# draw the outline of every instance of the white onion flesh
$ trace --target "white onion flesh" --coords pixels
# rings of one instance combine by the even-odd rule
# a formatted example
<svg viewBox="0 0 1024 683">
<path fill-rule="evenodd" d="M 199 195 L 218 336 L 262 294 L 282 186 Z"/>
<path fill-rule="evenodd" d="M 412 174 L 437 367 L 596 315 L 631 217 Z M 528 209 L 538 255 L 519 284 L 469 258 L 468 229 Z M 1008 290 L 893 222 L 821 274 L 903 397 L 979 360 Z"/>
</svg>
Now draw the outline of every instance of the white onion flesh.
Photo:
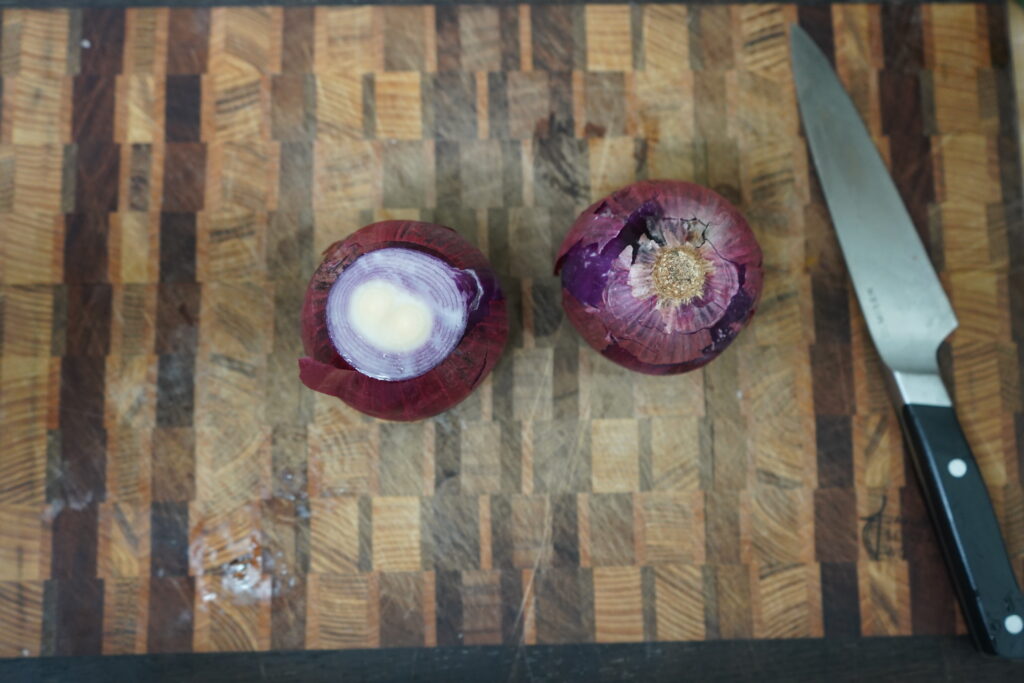
<svg viewBox="0 0 1024 683">
<path fill-rule="evenodd" d="M 326 310 L 328 333 L 340 355 L 362 374 L 382 380 L 397 381 L 419 376 L 441 363 L 456 347 L 465 330 L 468 312 L 466 295 L 459 288 L 455 270 L 439 259 L 423 252 L 400 248 L 386 248 L 367 253 L 357 259 L 341 273 L 329 293 Z"/>
<path fill-rule="evenodd" d="M 408 353 L 423 345 L 431 331 L 434 319 L 430 304 L 419 297 L 383 279 L 375 279 L 364 282 L 355 288 L 351 295 L 346 313 L 350 323 L 355 332 L 369 343 L 386 352 Z"/>
</svg>

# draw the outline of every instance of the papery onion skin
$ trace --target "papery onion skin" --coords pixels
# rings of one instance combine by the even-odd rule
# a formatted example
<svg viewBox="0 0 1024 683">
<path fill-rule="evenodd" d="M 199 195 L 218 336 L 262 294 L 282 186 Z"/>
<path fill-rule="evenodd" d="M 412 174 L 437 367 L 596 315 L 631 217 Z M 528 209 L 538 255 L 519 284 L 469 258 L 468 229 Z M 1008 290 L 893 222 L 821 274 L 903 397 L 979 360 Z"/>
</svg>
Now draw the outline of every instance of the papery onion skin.
<svg viewBox="0 0 1024 683">
<path fill-rule="evenodd" d="M 346 238 L 328 247 L 308 286 L 301 315 L 301 333 L 306 357 L 299 359 L 300 379 L 310 389 L 336 397 L 360 411 L 375 417 L 398 421 L 409 421 L 427 418 L 449 409 L 468 397 L 493 368 L 500 356 L 508 337 L 506 302 L 496 277 L 486 257 L 470 243 L 449 227 L 414 221 L 385 221 L 366 226 Z M 325 312 L 331 287 L 342 271 L 362 255 L 380 249 L 394 247 L 418 250 L 441 259 L 454 268 L 475 273 L 476 279 L 467 276 L 465 286 L 479 280 L 481 293 L 470 310 L 465 333 L 453 351 L 439 364 L 422 375 L 401 381 L 386 381 L 362 375 L 343 359 L 328 335 Z"/>
<path fill-rule="evenodd" d="M 748 323 L 756 310 L 763 284 L 762 252 L 744 216 L 724 198 L 706 187 L 681 181 L 660 180 L 636 182 L 594 203 L 580 214 L 560 247 L 554 271 L 562 277 L 563 307 L 570 321 L 588 343 L 606 357 L 630 369 L 654 375 L 676 374 L 700 368 L 718 356 Z M 695 261 L 707 266 L 706 284 L 691 300 L 665 298 L 651 291 L 650 262 L 665 250 L 684 248 L 699 256 Z"/>
</svg>

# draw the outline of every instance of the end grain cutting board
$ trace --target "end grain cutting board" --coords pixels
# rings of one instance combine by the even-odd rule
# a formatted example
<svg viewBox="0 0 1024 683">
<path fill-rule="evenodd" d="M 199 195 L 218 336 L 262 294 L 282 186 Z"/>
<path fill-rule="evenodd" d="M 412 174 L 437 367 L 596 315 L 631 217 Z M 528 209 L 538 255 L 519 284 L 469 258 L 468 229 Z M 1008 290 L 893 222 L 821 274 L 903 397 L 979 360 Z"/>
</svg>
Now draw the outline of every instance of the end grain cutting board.
<svg viewBox="0 0 1024 683">
<path fill-rule="evenodd" d="M 961 324 L 945 356 L 965 428 L 989 483 L 1017 571 L 1024 552 L 1021 373 L 1024 336 L 1024 231 L 1003 5 L 678 5 L 657 4 L 3 11 L 0 48 L 0 656 L 22 655 L 878 635 L 960 631 L 957 610 L 846 273 L 801 134 L 789 64 L 787 26 L 798 21 L 825 48 L 866 119 L 949 291 Z M 454 411 L 422 424 L 377 423 L 302 387 L 297 379 L 299 301 L 322 249 L 367 222 L 399 217 L 448 223 L 490 255 L 510 299 L 513 334 L 504 359 L 478 392 Z M 710 185 L 743 208 L 765 249 L 767 291 L 753 324 L 723 356 L 702 371 L 667 379 L 629 374 L 585 347 L 562 316 L 550 259 L 574 215 L 594 198 L 644 177 L 674 177 Z"/>
</svg>

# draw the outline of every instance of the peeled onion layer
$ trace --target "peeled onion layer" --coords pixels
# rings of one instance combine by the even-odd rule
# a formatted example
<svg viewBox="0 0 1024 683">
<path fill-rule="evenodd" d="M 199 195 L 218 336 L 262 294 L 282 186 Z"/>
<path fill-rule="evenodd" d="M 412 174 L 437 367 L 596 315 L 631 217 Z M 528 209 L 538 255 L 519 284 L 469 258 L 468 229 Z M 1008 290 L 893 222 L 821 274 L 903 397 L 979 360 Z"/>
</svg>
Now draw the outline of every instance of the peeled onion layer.
<svg viewBox="0 0 1024 683">
<path fill-rule="evenodd" d="M 564 309 L 568 318 L 589 344 L 610 359 L 626 367 L 650 374 L 675 374 L 699 368 L 718 356 L 747 324 L 756 309 L 763 282 L 762 252 L 747 222 L 735 207 L 711 189 L 679 181 L 644 181 L 629 186 L 593 204 L 580 214 L 562 245 L 554 268 L 562 277 Z"/>
<path fill-rule="evenodd" d="M 302 312 L 302 337 L 307 357 L 299 359 L 300 379 L 307 387 L 338 398 L 366 414 L 390 420 L 417 420 L 443 412 L 466 398 L 493 368 L 506 342 L 508 331 L 505 300 L 485 255 L 448 227 L 412 221 L 388 221 L 369 225 L 325 250 L 323 261 L 310 281 Z M 422 326 L 430 327 L 424 336 Z"/>
</svg>

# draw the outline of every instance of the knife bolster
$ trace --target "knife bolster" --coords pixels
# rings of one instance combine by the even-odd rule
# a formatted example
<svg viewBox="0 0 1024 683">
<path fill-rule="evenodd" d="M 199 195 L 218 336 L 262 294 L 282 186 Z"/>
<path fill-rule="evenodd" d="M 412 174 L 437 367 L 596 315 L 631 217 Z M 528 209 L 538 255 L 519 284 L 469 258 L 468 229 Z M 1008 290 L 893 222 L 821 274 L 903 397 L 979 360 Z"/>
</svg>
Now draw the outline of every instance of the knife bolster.
<svg viewBox="0 0 1024 683">
<path fill-rule="evenodd" d="M 935 372 L 910 372 L 891 370 L 889 374 L 890 383 L 890 390 L 898 406 L 911 405 L 918 405 L 944 407 L 952 407 L 952 401 L 936 367 Z"/>
</svg>

